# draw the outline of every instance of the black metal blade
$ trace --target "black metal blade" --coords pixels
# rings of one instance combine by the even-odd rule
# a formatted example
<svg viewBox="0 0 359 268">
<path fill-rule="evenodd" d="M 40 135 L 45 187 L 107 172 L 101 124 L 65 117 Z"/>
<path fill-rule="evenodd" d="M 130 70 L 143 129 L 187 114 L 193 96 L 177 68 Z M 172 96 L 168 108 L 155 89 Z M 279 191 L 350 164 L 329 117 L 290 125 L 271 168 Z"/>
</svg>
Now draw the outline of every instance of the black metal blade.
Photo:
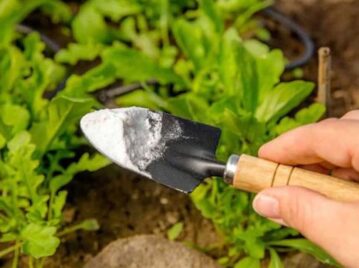
<svg viewBox="0 0 359 268">
<path fill-rule="evenodd" d="M 166 148 L 162 157 L 151 162 L 145 170 L 151 174 L 153 180 L 165 185 L 187 193 L 192 191 L 204 179 L 210 176 L 222 176 L 224 171 L 225 166 L 215 161 L 215 154 L 221 133 L 221 129 L 207 125 L 180 118 L 163 112 L 162 123 L 161 133 L 163 138 L 171 135 L 173 130 L 173 126 L 180 126 L 182 131 L 180 137 L 166 142 Z"/>
</svg>

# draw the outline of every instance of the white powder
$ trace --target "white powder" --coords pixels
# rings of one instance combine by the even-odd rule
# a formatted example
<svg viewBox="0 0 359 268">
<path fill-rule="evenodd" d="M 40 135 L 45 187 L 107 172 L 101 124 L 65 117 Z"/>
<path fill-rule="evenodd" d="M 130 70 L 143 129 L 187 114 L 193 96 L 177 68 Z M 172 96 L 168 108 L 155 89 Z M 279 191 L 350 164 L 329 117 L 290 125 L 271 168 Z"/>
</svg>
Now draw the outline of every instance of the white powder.
<svg viewBox="0 0 359 268">
<path fill-rule="evenodd" d="M 81 119 L 81 128 L 88 139 L 94 147 L 117 164 L 121 166 L 151 178 L 151 175 L 145 170 L 151 162 L 157 159 L 161 158 L 166 148 L 166 142 L 180 137 L 182 131 L 178 122 L 174 123 L 171 128 L 164 137 L 161 136 L 162 124 L 162 113 L 156 113 L 144 108 L 134 107 L 128 108 L 106 109 L 93 112 L 86 115 Z"/>
</svg>

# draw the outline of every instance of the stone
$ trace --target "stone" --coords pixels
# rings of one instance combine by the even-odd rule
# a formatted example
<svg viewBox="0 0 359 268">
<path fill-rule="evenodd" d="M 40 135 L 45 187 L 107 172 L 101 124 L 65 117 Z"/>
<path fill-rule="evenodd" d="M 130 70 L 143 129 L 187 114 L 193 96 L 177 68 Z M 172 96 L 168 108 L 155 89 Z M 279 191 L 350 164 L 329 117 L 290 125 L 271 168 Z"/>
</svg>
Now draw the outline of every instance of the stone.
<svg viewBox="0 0 359 268">
<path fill-rule="evenodd" d="M 160 236 L 154 235 L 139 235 L 131 237 L 117 240 L 108 245 L 96 256 L 89 261 L 87 263 L 84 267 L 87 268 L 97 268 L 101 267 L 112 268 L 183 268 L 221 268 L 213 259 L 198 251 L 187 247 L 181 243 L 168 240 Z"/>
</svg>

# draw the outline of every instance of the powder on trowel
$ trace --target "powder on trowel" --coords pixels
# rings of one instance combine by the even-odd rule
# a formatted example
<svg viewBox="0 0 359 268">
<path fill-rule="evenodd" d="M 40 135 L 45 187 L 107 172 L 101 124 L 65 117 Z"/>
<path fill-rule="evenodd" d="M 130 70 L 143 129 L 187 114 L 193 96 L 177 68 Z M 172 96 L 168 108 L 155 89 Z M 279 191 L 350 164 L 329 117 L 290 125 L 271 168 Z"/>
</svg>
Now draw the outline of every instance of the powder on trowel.
<svg viewBox="0 0 359 268">
<path fill-rule="evenodd" d="M 161 158 L 166 148 L 166 142 L 180 137 L 182 131 L 179 124 L 175 124 L 165 137 L 161 136 L 162 124 L 162 113 L 156 113 L 144 108 L 134 107 L 129 108 L 105 109 L 96 111 L 86 115 L 82 119 L 80 124 L 83 131 L 93 146 L 103 153 L 118 165 L 142 174 L 151 178 L 151 176 L 146 170 L 149 164 L 155 160 Z"/>
</svg>

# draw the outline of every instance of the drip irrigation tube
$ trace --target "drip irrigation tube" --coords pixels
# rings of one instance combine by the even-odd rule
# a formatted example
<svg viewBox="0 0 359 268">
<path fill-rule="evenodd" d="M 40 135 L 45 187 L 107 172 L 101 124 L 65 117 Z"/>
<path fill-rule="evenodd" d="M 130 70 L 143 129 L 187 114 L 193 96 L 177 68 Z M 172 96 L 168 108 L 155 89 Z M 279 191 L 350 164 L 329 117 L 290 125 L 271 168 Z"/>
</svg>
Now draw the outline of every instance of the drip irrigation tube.
<svg viewBox="0 0 359 268">
<path fill-rule="evenodd" d="M 17 26 L 16 24 L 16 31 L 20 32 L 18 33 L 29 34 L 33 32 L 38 32 L 42 41 L 46 44 L 46 45 L 53 53 L 57 53 L 61 48 L 61 46 L 55 41 L 46 35 L 38 31 L 37 31 L 30 27 L 26 25 L 22 24 L 18 24 Z"/>
<path fill-rule="evenodd" d="M 304 47 L 304 51 L 300 57 L 289 63 L 285 67 L 286 70 L 292 70 L 296 68 L 300 67 L 304 65 L 311 59 L 314 54 L 315 48 L 314 44 L 312 40 L 305 30 L 292 20 L 277 10 L 272 7 L 270 7 L 263 10 L 263 13 L 268 16 L 275 20 L 295 34 L 299 40 L 300 40 Z"/>
</svg>

